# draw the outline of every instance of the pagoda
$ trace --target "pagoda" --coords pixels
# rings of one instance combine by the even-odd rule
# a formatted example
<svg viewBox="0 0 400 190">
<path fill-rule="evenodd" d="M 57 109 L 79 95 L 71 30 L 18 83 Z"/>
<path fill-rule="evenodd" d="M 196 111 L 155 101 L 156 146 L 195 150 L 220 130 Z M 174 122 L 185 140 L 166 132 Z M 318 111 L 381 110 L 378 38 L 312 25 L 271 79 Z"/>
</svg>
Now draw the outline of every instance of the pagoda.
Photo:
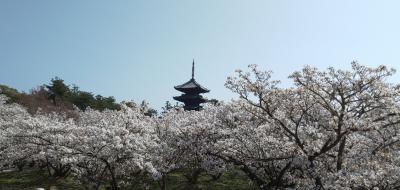
<svg viewBox="0 0 400 190">
<path fill-rule="evenodd" d="M 175 86 L 174 88 L 179 91 L 183 93 L 181 96 L 178 96 L 172 97 L 176 100 L 184 103 L 184 109 L 187 110 L 194 110 L 198 111 L 203 107 L 199 105 L 202 103 L 205 103 L 207 100 L 203 98 L 200 94 L 204 93 L 208 93 L 210 90 L 202 86 L 194 80 L 194 61 L 193 59 L 192 68 L 192 78 L 187 82 L 181 85 Z"/>
</svg>

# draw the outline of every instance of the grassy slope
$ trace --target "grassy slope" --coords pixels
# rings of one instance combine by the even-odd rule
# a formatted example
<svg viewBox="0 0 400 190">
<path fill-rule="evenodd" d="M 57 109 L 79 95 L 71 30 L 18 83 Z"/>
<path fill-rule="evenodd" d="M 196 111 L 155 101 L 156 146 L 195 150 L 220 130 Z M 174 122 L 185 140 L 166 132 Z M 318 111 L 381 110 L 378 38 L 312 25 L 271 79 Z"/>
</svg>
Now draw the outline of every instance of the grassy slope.
<svg viewBox="0 0 400 190">
<path fill-rule="evenodd" d="M 46 172 L 42 171 L 27 169 L 21 172 L 0 173 L 0 190 L 12 190 L 16 189 L 25 190 L 31 190 L 40 187 L 53 190 L 78 190 L 83 189 L 78 183 L 71 178 L 55 180 L 48 176 Z M 218 180 L 214 181 L 205 175 L 200 177 L 198 185 L 199 189 L 222 190 L 228 189 L 233 190 L 247 190 L 256 189 L 251 183 L 245 176 L 239 172 L 231 171 L 226 173 Z M 176 190 L 191 189 L 187 184 L 186 179 L 181 175 L 183 174 L 177 172 L 169 175 L 168 180 L 168 189 L 178 189 Z M 150 185 L 149 189 L 153 190 L 160 189 L 157 183 L 154 183 Z M 141 189 L 136 187 L 131 189 Z"/>
<path fill-rule="evenodd" d="M 71 178 L 60 180 L 55 180 L 49 177 L 46 172 L 37 170 L 29 170 L 27 169 L 21 172 L 14 172 L 0 173 L 0 190 L 25 190 L 30 190 L 41 187 L 46 189 L 73 190 L 77 190 L 82 189 L 78 183 L 74 182 Z"/>
</svg>

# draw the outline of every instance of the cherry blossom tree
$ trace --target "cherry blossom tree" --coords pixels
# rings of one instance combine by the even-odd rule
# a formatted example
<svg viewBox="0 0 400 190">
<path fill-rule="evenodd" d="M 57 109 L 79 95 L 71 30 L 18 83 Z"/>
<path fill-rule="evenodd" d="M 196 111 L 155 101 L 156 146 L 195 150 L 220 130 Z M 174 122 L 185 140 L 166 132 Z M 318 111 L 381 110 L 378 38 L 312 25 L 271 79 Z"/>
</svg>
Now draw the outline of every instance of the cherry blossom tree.
<svg viewBox="0 0 400 190">
<path fill-rule="evenodd" d="M 25 151 L 30 152 L 30 149 L 20 149 L 16 146 L 14 144 L 9 138 L 9 134 L 13 131 L 13 127 L 16 121 L 24 120 L 30 117 L 26 109 L 21 106 L 17 104 L 7 104 L 8 97 L 0 94 L 0 160 L 3 166 L 8 165 L 16 164 L 19 162 L 21 163 L 25 156 L 22 152 Z"/>
<path fill-rule="evenodd" d="M 76 128 L 70 132 L 65 141 L 68 154 L 67 153 L 66 161 L 74 164 L 74 172 L 84 179 L 99 184 L 103 181 L 111 181 L 111 189 L 118 189 L 122 186 L 128 185 L 132 182 L 140 175 L 150 174 L 156 178 L 159 174 L 154 168 L 151 161 L 152 157 L 152 152 L 157 145 L 158 139 L 154 132 L 154 125 L 153 119 L 145 115 L 143 111 L 138 107 L 130 108 L 122 104 L 121 110 L 117 111 L 108 110 L 102 111 L 98 111 L 89 109 L 79 114 L 79 119 L 76 123 Z"/>
<path fill-rule="evenodd" d="M 200 111 L 185 111 L 182 109 L 171 109 L 164 113 L 158 121 L 157 129 L 156 130 L 160 140 L 160 149 L 157 155 L 157 161 L 155 162 L 157 166 L 157 170 L 161 172 L 163 177 L 161 184 L 161 189 L 166 189 L 166 178 L 169 173 L 178 170 L 183 172 L 189 183 L 188 185 L 196 186 L 200 174 L 204 172 L 217 179 L 225 170 L 225 164 L 222 160 L 207 153 L 211 146 L 216 140 L 215 138 L 218 130 L 216 127 L 218 121 L 217 116 L 219 113 L 220 107 L 209 105 Z"/>
<path fill-rule="evenodd" d="M 399 88 L 387 82 L 387 78 L 393 74 L 395 70 L 390 70 L 383 66 L 376 68 L 369 68 L 353 62 L 351 71 L 337 70 L 330 68 L 325 72 L 308 66 L 301 71 L 293 73 L 290 78 L 294 80 L 294 86 L 290 88 L 278 88 L 279 81 L 271 80 L 271 72 L 259 71 L 255 65 L 250 65 L 251 73 L 239 71 L 237 76 L 228 78 L 226 86 L 240 96 L 239 109 L 247 115 L 245 119 L 241 116 L 233 117 L 225 123 L 237 125 L 250 125 L 246 129 L 250 131 L 243 140 L 242 146 L 231 151 L 235 156 L 230 156 L 225 159 L 238 165 L 263 189 L 292 187 L 321 189 L 328 188 L 335 189 L 341 180 L 346 177 L 351 179 L 345 187 L 349 187 L 350 182 L 353 188 L 395 187 L 398 183 L 400 178 L 391 176 L 399 167 L 396 155 L 398 151 L 399 109 Z M 362 167 L 366 163 L 372 164 L 384 155 L 387 162 L 383 163 L 376 162 L 375 167 L 380 168 L 383 173 L 376 172 L 372 167 Z M 238 151 L 247 146 L 246 152 Z M 257 142 L 251 143 L 251 138 L 255 138 Z M 351 183 L 354 181 L 364 181 L 364 183 Z M 356 164 L 362 169 L 352 167 Z"/>
</svg>

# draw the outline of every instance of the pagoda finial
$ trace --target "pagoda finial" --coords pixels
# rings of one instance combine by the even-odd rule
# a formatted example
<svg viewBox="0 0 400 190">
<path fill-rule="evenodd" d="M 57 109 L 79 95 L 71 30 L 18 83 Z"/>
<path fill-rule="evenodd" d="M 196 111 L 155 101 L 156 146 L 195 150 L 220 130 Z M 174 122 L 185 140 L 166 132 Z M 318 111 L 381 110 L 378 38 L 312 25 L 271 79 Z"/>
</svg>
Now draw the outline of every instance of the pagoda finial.
<svg viewBox="0 0 400 190">
<path fill-rule="evenodd" d="M 192 67 L 192 79 L 194 79 L 194 60 L 193 58 Z"/>
</svg>

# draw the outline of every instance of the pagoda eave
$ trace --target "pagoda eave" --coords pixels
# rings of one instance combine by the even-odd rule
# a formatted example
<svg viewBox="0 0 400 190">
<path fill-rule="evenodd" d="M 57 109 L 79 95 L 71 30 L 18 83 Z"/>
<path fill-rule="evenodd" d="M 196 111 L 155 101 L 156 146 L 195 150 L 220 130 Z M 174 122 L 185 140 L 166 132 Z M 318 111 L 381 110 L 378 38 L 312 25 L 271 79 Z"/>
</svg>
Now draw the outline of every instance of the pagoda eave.
<svg viewBox="0 0 400 190">
<path fill-rule="evenodd" d="M 193 103 L 197 104 L 199 103 L 203 103 L 207 102 L 207 100 L 201 97 L 200 98 L 196 97 L 179 96 L 174 96 L 176 97 L 173 97 L 173 99 L 181 102 L 188 103 Z"/>
<path fill-rule="evenodd" d="M 178 86 L 176 86 L 173 88 L 181 92 L 189 94 L 192 94 L 207 93 L 211 91 L 207 89 L 197 88 L 182 88 Z"/>
</svg>

